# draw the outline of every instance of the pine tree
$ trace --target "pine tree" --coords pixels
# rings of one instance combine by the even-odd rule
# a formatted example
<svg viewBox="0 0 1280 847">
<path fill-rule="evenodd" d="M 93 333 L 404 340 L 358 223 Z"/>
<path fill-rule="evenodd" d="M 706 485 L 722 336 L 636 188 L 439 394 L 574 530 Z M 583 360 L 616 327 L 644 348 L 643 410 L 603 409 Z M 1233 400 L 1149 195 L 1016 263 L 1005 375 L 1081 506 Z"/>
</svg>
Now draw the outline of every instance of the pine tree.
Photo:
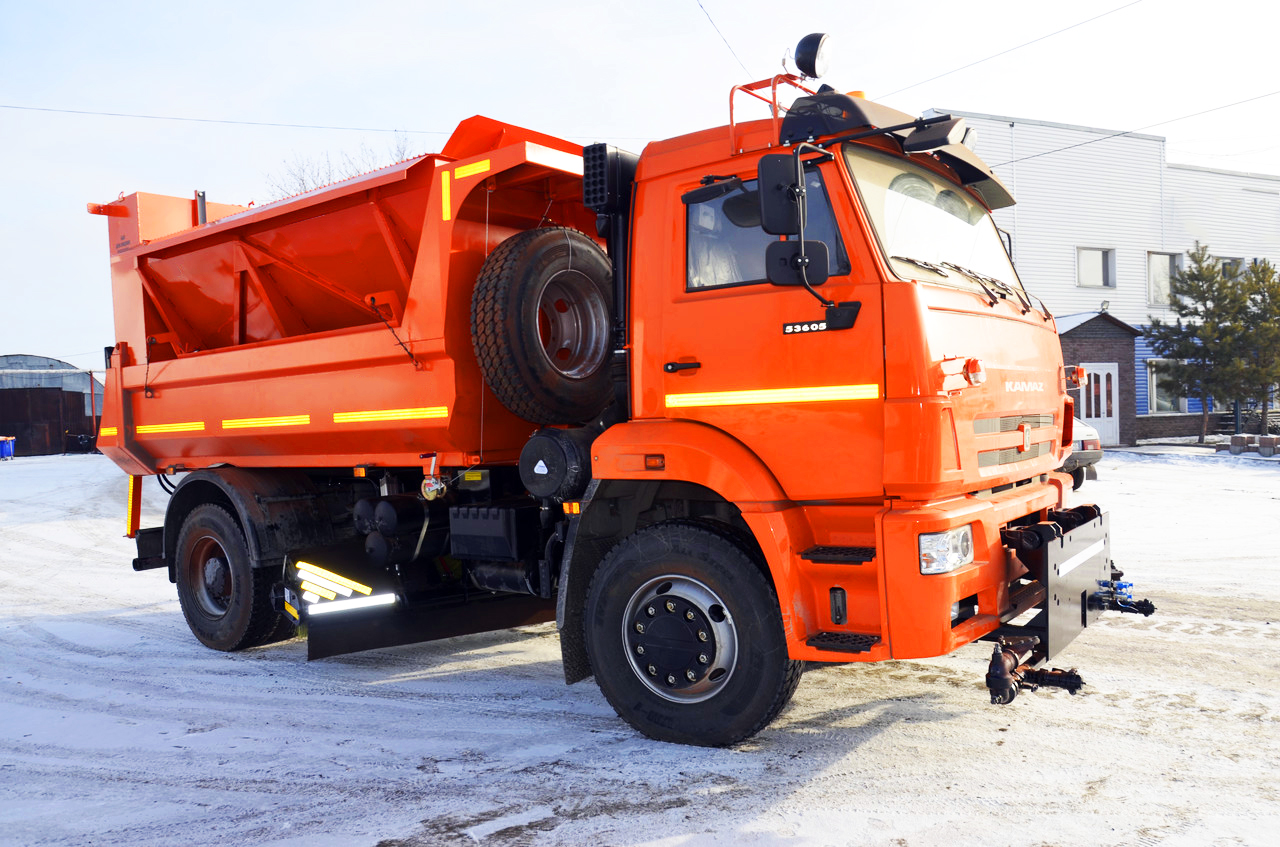
<svg viewBox="0 0 1280 847">
<path fill-rule="evenodd" d="M 1240 397 L 1246 381 L 1245 340 L 1246 296 L 1237 274 L 1225 273 L 1206 245 L 1199 245 L 1188 253 L 1189 267 L 1174 273 L 1170 279 L 1170 306 L 1176 318 L 1171 324 L 1154 317 L 1144 333 L 1157 355 L 1168 360 L 1158 371 L 1161 384 L 1185 396 L 1198 398 L 1202 403 L 1200 443 L 1204 442 L 1208 427 L 1209 406 L 1212 398 Z"/>
<path fill-rule="evenodd" d="M 1259 430 L 1260 435 L 1268 434 L 1269 411 L 1275 386 L 1280 382 L 1280 275 L 1269 261 L 1264 260 L 1250 266 L 1243 275 L 1241 281 L 1247 305 L 1246 316 L 1246 330 L 1249 342 L 1244 354 L 1245 365 L 1245 396 L 1260 401 L 1262 415 Z"/>
</svg>

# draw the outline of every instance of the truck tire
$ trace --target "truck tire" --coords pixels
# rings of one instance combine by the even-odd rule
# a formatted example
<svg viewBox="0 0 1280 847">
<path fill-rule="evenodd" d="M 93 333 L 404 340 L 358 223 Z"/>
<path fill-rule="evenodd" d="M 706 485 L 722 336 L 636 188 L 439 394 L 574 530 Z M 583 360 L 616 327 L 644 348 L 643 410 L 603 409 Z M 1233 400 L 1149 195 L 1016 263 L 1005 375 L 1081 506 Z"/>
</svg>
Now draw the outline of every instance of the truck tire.
<svg viewBox="0 0 1280 847">
<path fill-rule="evenodd" d="M 609 366 L 613 301 L 611 265 L 606 255 L 591 239 L 576 230 L 559 227 L 525 231 L 502 242 L 488 257 L 475 284 L 472 303 L 472 341 L 487 385 L 507 409 L 525 420 L 540 424 L 577 424 L 591 421 L 603 411 L 613 397 Z"/>
<path fill-rule="evenodd" d="M 586 645 L 591 667 L 601 691 L 620 717 L 642 733 L 657 740 L 704 746 L 728 746 L 753 735 L 775 718 L 797 688 L 804 663 L 789 659 L 778 601 L 772 585 L 733 530 L 710 521 L 675 520 L 644 527 L 615 546 L 600 565 L 589 588 L 585 610 Z"/>
<path fill-rule="evenodd" d="M 192 632 L 205 646 L 222 651 L 232 651 L 258 645 L 275 633 L 281 616 L 272 608 L 270 597 L 272 574 L 268 569 L 252 569 L 244 536 L 239 525 L 227 510 L 215 504 L 203 504 L 192 510 L 183 521 L 176 549 L 176 571 L 178 596 L 183 613 Z"/>
</svg>

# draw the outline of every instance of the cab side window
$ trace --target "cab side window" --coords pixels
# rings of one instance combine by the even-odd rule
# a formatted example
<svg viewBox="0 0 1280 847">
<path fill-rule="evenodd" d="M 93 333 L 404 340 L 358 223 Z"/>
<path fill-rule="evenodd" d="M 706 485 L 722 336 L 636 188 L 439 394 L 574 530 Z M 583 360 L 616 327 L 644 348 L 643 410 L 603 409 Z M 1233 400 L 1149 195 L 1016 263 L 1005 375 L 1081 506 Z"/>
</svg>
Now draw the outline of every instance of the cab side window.
<svg viewBox="0 0 1280 847">
<path fill-rule="evenodd" d="M 765 252 L 769 243 L 778 239 L 760 229 L 759 203 L 755 180 L 744 181 L 742 190 L 687 207 L 687 269 L 686 290 L 691 291 L 767 282 L 765 263 Z M 829 248 L 829 276 L 849 274 L 849 263 L 833 217 L 821 174 L 816 170 L 809 170 L 806 175 L 809 216 L 805 233 L 807 240 L 823 240 Z"/>
</svg>

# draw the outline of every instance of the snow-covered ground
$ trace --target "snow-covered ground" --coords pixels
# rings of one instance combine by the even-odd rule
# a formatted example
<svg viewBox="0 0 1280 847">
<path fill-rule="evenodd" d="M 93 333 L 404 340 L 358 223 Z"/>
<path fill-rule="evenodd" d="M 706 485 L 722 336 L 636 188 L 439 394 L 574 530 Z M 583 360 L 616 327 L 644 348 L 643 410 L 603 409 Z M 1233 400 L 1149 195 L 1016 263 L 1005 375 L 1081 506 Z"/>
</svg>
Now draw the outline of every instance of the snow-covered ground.
<svg viewBox="0 0 1280 847">
<path fill-rule="evenodd" d="M 990 706 L 982 680 L 990 648 L 976 645 L 936 660 L 821 667 L 807 673 L 792 703 L 769 729 L 734 750 L 695 749 L 649 741 L 620 722 L 591 683 L 564 687 L 554 629 L 548 625 L 306 663 L 301 640 L 230 655 L 209 651 L 190 636 L 163 571 L 131 572 L 132 543 L 122 537 L 126 478 L 101 456 L 43 457 L 0 463 L 0 844 L 119 845 L 631 845 L 793 844 L 816 845 L 1276 845 L 1280 837 L 1280 463 L 1232 456 L 1109 452 L 1079 494 L 1111 510 L 1114 559 L 1160 609 L 1153 618 L 1111 615 L 1084 633 L 1064 656 L 1090 683 L 1079 696 L 1042 689 L 1006 707 Z M 165 495 L 152 484 L 147 487 L 144 526 L 159 523 Z"/>
</svg>

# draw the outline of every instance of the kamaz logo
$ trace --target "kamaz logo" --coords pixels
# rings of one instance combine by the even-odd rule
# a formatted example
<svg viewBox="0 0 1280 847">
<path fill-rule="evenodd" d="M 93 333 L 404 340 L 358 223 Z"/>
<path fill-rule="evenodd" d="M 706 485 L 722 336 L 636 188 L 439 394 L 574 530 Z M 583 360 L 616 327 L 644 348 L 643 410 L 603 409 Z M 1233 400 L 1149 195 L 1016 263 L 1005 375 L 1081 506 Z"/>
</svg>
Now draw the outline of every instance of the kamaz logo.
<svg viewBox="0 0 1280 847">
<path fill-rule="evenodd" d="M 1039 392 L 1044 390 L 1044 382 L 1012 381 L 1005 381 L 1004 386 L 1006 392 Z"/>
</svg>

